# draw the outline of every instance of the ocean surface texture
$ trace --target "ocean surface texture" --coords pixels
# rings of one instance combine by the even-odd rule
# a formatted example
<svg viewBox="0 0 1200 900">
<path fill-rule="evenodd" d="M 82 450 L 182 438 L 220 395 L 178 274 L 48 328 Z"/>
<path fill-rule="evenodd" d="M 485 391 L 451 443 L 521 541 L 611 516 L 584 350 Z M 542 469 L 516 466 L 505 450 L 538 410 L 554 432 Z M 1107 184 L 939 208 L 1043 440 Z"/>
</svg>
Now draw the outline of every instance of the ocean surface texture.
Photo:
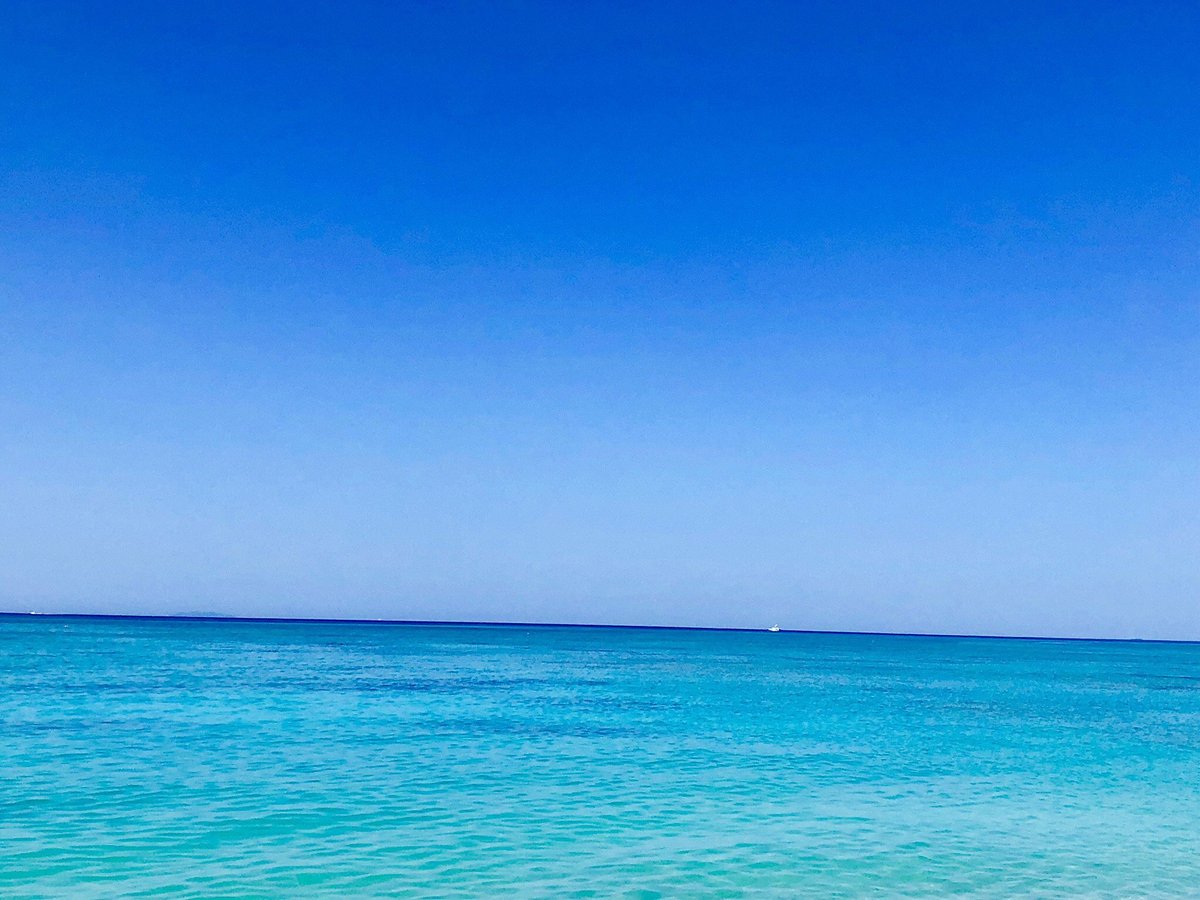
<svg viewBox="0 0 1200 900">
<path fill-rule="evenodd" d="M 550 627 L 422 626 L 0 617 L 0 895 L 7 897 L 519 896 L 1078 895 L 1125 897 L 1200 894 L 1200 645 L 1075 642 Z"/>
</svg>

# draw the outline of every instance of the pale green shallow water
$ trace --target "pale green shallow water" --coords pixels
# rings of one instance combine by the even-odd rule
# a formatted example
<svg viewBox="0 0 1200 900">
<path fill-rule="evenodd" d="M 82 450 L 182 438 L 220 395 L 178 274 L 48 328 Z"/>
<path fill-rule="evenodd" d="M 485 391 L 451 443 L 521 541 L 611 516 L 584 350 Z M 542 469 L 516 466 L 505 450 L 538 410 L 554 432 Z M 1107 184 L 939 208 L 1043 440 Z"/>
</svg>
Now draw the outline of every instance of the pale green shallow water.
<svg viewBox="0 0 1200 900">
<path fill-rule="evenodd" d="M 10 617 L 0 619 L 0 891 L 3 897 L 403 895 L 592 896 L 1200 895 L 1200 646 L 606 629 L 280 624 Z"/>
</svg>

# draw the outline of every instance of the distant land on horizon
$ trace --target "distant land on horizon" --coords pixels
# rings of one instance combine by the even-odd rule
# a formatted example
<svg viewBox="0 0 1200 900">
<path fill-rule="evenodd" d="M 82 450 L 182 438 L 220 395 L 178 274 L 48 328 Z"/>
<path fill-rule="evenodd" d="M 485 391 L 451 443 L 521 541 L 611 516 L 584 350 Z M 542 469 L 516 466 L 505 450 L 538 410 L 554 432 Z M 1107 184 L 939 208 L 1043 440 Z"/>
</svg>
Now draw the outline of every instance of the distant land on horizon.
<svg viewBox="0 0 1200 900">
<path fill-rule="evenodd" d="M 770 627 L 635 624 L 631 623 L 606 623 L 411 619 L 274 616 L 246 616 L 210 611 L 185 611 L 161 614 L 82 613 L 0 610 L 0 617 L 29 617 L 87 619 L 146 620 L 150 621 L 207 619 L 232 622 L 296 624 L 328 624 L 533 628 L 557 628 L 698 631 L 716 631 L 740 633 L 770 633 Z M 909 637 L 928 638 L 1129 643 L 1200 644 L 1200 640 L 1130 637 L 1109 637 L 1009 634 L 980 634 L 941 632 L 905 632 L 791 628 L 781 627 L 778 633 L 808 635 L 834 635 L 876 637 Z"/>
</svg>

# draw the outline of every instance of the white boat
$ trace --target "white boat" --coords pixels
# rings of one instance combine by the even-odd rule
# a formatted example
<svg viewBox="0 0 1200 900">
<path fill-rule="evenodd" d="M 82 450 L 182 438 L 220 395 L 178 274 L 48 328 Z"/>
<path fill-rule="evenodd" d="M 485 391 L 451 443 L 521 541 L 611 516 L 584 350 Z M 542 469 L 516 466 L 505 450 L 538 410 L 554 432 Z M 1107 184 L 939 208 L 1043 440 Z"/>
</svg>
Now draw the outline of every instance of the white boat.
<svg viewBox="0 0 1200 900">
<path fill-rule="evenodd" d="M 774 633 L 776 632 L 780 632 L 781 630 L 780 626 L 777 624 L 770 626 L 767 630 Z"/>
</svg>

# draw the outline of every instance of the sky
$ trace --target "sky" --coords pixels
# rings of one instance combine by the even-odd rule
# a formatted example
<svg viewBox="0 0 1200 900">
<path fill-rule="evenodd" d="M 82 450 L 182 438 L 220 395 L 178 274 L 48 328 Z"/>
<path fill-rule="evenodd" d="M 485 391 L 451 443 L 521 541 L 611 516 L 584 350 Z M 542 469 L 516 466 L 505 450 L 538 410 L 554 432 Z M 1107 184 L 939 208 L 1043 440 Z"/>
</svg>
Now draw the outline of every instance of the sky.
<svg viewBox="0 0 1200 900">
<path fill-rule="evenodd" d="M 0 25 L 0 607 L 9 610 L 655 624 L 919 632 L 1200 639 L 1200 52 L 1200 8 L 1193 3 L 306 3 L 16 3 Z"/>
</svg>

